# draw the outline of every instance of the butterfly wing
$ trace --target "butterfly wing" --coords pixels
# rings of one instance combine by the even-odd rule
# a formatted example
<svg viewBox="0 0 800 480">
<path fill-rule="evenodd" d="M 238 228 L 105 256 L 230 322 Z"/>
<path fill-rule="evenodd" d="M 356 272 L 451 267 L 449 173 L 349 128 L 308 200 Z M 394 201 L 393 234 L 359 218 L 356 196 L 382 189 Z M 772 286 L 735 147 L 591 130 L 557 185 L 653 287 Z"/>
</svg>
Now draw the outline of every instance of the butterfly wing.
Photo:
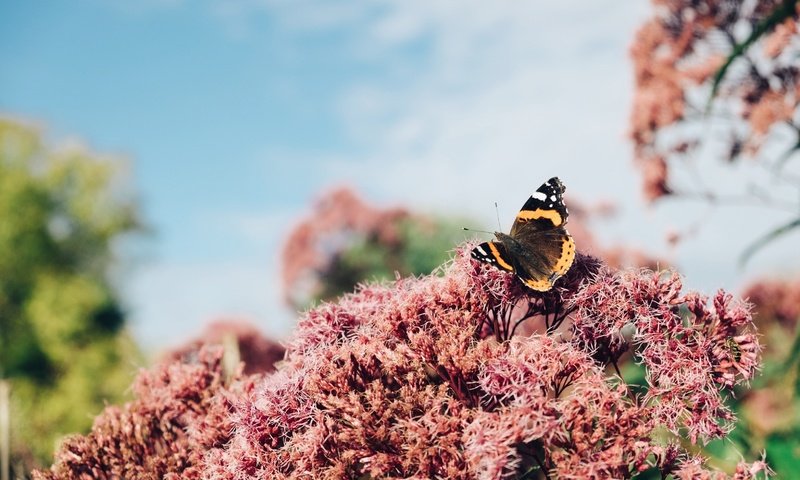
<svg viewBox="0 0 800 480">
<path fill-rule="evenodd" d="M 517 215 L 510 233 L 511 237 L 516 237 L 523 226 L 528 230 L 544 231 L 561 227 L 567 223 L 568 211 L 563 200 L 563 194 L 566 189 L 557 177 L 553 177 L 539 187 L 535 193 L 530 196 Z"/>
<path fill-rule="evenodd" d="M 546 291 L 551 289 L 555 281 L 566 273 L 572 265 L 575 255 L 575 244 L 570 234 L 562 227 L 544 232 L 534 232 L 526 235 L 524 226 L 521 235 L 517 240 L 520 250 L 516 257 L 516 266 L 515 273 L 529 288 L 539 291 Z"/>
<path fill-rule="evenodd" d="M 513 225 L 508 239 L 504 242 L 510 252 L 510 256 L 516 259 L 516 273 L 529 288 L 539 291 L 548 291 L 559 277 L 565 274 L 572 265 L 575 255 L 575 245 L 572 238 L 564 227 L 568 217 L 568 211 L 563 199 L 565 188 L 557 177 L 553 177 L 539 187 L 535 193 L 527 200 L 518 214 Z"/>
<path fill-rule="evenodd" d="M 482 243 L 475 247 L 471 252 L 471 256 L 479 261 L 487 263 L 507 272 L 515 272 L 512 262 L 504 245 L 499 242 L 491 241 Z"/>
<path fill-rule="evenodd" d="M 473 249 L 471 253 L 473 258 L 492 265 L 502 270 L 515 273 L 527 287 L 537 291 L 549 291 L 556 280 L 567 272 L 573 263 L 575 255 L 575 245 L 572 238 L 564 227 L 567 221 L 568 212 L 563 200 L 564 186 L 557 177 L 553 177 L 539 187 L 523 206 L 515 219 L 509 235 L 496 233 L 497 241 L 484 242 Z"/>
</svg>

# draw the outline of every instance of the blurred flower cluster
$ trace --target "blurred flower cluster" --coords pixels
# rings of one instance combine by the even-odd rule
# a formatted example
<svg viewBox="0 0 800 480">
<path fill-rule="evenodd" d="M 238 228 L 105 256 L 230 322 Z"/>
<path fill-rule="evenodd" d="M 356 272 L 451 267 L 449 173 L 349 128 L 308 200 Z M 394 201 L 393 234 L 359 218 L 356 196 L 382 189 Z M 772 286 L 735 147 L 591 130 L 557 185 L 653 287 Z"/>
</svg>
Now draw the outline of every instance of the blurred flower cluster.
<svg viewBox="0 0 800 480">
<path fill-rule="evenodd" d="M 305 308 L 318 300 L 328 300 L 350 291 L 362 280 L 394 279 L 396 275 L 406 276 L 429 273 L 447 259 L 448 251 L 465 236 L 455 220 L 449 221 L 412 213 L 402 208 L 379 208 L 366 203 L 351 188 L 339 187 L 323 193 L 312 206 L 313 213 L 298 223 L 287 237 L 282 254 L 282 272 L 284 296 L 287 302 L 297 309 Z"/>
<path fill-rule="evenodd" d="M 169 351 L 161 358 L 161 363 L 182 362 L 190 362 L 199 356 L 201 351 L 208 346 L 216 346 L 224 348 L 232 357 L 230 370 L 234 370 L 241 361 L 244 375 L 273 371 L 276 363 L 283 359 L 285 352 L 285 348 L 277 342 L 266 337 L 255 327 L 246 320 L 220 319 L 209 323 L 199 337 Z"/>
<path fill-rule="evenodd" d="M 285 357 L 273 373 L 224 378 L 218 352 L 202 351 L 189 363 L 179 361 L 140 375 L 136 400 L 124 408 L 110 407 L 98 419 L 90 435 L 74 437 L 63 444 L 50 471 L 37 473 L 38 478 L 113 478 L 343 478 L 630 478 L 637 475 L 673 475 L 678 478 L 730 478 L 706 465 L 692 447 L 729 434 L 735 418 L 724 397 L 751 380 L 759 364 L 760 347 L 747 305 L 722 291 L 709 298 L 694 292 L 684 292 L 678 274 L 635 269 L 616 270 L 580 253 L 572 269 L 550 292 L 532 293 L 511 275 L 471 260 L 468 243 L 438 274 L 364 286 L 334 303 L 324 303 L 302 315 Z M 628 350 L 646 370 L 645 382 L 635 385 L 619 376 L 616 361 Z M 743 479 L 768 474 L 765 463 L 739 463 L 732 478 Z M 521 334 L 517 327 L 528 323 L 542 326 Z"/>
<path fill-rule="evenodd" d="M 636 88 L 631 113 L 631 134 L 635 147 L 635 157 L 643 173 L 645 197 L 651 201 L 672 193 L 686 194 L 670 179 L 672 170 L 702 151 L 731 162 L 746 157 L 776 167 L 797 150 L 800 121 L 797 110 L 800 99 L 800 70 L 796 60 L 800 49 L 797 31 L 798 6 L 795 1 L 761 0 L 746 2 L 719 0 L 698 2 L 693 0 L 653 0 L 654 14 L 638 31 L 631 47 Z M 787 153 L 775 161 L 775 147 Z M 712 135 L 706 124 L 713 121 Z"/>
<path fill-rule="evenodd" d="M 790 332 L 794 330 L 800 320 L 800 279 L 787 280 L 775 279 L 763 279 L 752 284 L 745 289 L 743 295 L 753 303 L 757 312 L 757 321 L 764 323 L 765 328 L 768 324 L 776 322 Z"/>
<path fill-rule="evenodd" d="M 744 294 L 753 303 L 754 319 L 765 344 L 762 374 L 754 382 L 751 389 L 741 392 L 734 407 L 741 412 L 741 418 L 733 439 L 735 445 L 741 451 L 766 450 L 769 463 L 779 475 L 788 478 L 800 471 L 800 411 L 800 333 L 800 282 L 797 278 L 784 280 L 774 278 L 758 280 L 746 288 Z"/>
<path fill-rule="evenodd" d="M 613 218 L 617 213 L 616 205 L 608 201 L 598 201 L 591 203 L 578 200 L 568 195 L 569 214 L 569 232 L 582 252 L 601 259 L 609 266 L 614 268 L 637 267 L 644 267 L 656 270 L 667 267 L 671 264 L 665 259 L 638 248 L 620 243 L 610 245 L 602 243 L 593 232 L 600 224 Z"/>
</svg>

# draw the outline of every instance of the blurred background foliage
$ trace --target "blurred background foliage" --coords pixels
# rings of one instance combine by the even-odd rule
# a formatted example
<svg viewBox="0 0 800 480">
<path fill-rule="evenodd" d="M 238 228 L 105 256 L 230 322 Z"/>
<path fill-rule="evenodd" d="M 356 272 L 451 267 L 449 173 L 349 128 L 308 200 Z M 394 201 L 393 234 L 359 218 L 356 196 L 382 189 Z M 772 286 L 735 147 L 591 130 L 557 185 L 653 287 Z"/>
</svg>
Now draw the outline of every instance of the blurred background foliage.
<svg viewBox="0 0 800 480">
<path fill-rule="evenodd" d="M 322 193 L 312 206 L 312 213 L 298 223 L 287 236 L 282 257 L 282 275 L 285 301 L 294 308 L 302 310 L 320 301 L 332 300 L 344 293 L 353 291 L 358 284 L 368 281 L 392 280 L 398 277 L 429 274 L 448 259 L 457 245 L 464 241 L 467 235 L 463 228 L 469 220 L 420 214 L 401 208 L 382 208 L 368 204 L 351 188 L 339 187 Z"/>
<path fill-rule="evenodd" d="M 54 148 L 46 144 L 37 128 L 7 119 L 0 119 L 0 285 L 0 380 L 10 385 L 11 437 L 12 467 L 20 475 L 36 464 L 48 464 L 58 439 L 67 433 L 86 431 L 97 413 L 108 403 L 117 403 L 123 400 L 140 358 L 137 348 L 125 328 L 124 310 L 109 278 L 109 270 L 115 260 L 115 244 L 123 236 L 139 230 L 140 226 L 135 201 L 124 193 L 121 163 L 76 147 Z"/>
<path fill-rule="evenodd" d="M 798 194 L 800 183 L 797 161 L 800 157 L 800 54 L 797 0 L 763 0 L 752 2 L 695 2 L 682 0 L 670 2 L 655 2 L 652 16 L 643 23 L 634 38 L 630 49 L 636 86 L 631 110 L 630 135 L 634 148 L 634 160 L 642 176 L 643 195 L 651 202 L 669 197 L 703 201 L 713 205 L 759 206 L 783 213 L 783 223 L 763 233 L 758 231 L 738 260 L 743 264 L 760 249 L 800 227 Z"/>
<path fill-rule="evenodd" d="M 753 456 L 765 450 L 767 460 L 780 478 L 791 478 L 800 472 L 800 328 L 800 279 L 773 279 L 757 280 L 741 293 L 752 302 L 755 313 L 754 317 L 764 343 L 762 374 L 753 381 L 752 389 L 740 392 L 734 402 L 740 421 L 733 435 L 731 444 L 713 446 L 721 451 L 726 451 L 729 457 L 742 450 Z"/>
</svg>

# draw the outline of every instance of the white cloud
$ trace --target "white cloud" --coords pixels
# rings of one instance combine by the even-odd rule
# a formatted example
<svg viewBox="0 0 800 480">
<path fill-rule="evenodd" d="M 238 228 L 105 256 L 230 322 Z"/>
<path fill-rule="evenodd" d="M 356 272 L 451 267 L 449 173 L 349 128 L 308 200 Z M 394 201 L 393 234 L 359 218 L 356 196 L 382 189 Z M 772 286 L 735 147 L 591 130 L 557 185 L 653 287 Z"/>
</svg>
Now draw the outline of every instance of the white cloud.
<svg viewBox="0 0 800 480">
<path fill-rule="evenodd" d="M 636 179 L 630 167 L 630 148 L 624 138 L 631 87 L 631 76 L 626 54 L 628 42 L 647 5 L 636 7 L 619 2 L 585 3 L 502 2 L 489 5 L 473 2 L 405 2 L 392 2 L 390 7 L 368 30 L 372 36 L 361 43 L 376 57 L 390 53 L 395 45 L 423 38 L 430 43 L 430 53 L 402 86 L 356 83 L 340 101 L 340 112 L 354 138 L 371 147 L 372 154 L 356 160 L 329 162 L 329 175 L 357 179 L 361 184 L 413 202 L 441 208 L 453 207 L 452 195 L 459 196 L 458 207 L 475 211 L 499 199 L 512 212 L 529 191 L 551 175 L 562 175 L 570 188 L 586 197 L 607 193 L 609 183 L 598 184 L 598 176 L 607 176 L 616 193 L 624 192 L 632 200 L 636 194 Z"/>
</svg>

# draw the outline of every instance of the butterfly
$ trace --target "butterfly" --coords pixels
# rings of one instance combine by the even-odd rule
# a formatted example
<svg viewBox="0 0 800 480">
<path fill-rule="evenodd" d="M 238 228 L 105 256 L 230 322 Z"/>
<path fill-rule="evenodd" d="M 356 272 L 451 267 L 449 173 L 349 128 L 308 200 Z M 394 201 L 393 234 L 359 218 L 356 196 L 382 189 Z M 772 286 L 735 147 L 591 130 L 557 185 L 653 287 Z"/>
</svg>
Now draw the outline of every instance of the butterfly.
<svg viewBox="0 0 800 480">
<path fill-rule="evenodd" d="M 564 226 L 567 222 L 568 212 L 563 200 L 564 186 L 557 177 L 553 177 L 539 187 L 535 193 L 528 199 L 516 217 L 509 234 L 495 232 L 496 240 L 482 243 L 475 247 L 471 253 L 472 257 L 502 270 L 513 273 L 528 287 L 537 291 L 549 291 L 555 282 L 569 270 L 575 258 L 575 242 Z"/>
</svg>

